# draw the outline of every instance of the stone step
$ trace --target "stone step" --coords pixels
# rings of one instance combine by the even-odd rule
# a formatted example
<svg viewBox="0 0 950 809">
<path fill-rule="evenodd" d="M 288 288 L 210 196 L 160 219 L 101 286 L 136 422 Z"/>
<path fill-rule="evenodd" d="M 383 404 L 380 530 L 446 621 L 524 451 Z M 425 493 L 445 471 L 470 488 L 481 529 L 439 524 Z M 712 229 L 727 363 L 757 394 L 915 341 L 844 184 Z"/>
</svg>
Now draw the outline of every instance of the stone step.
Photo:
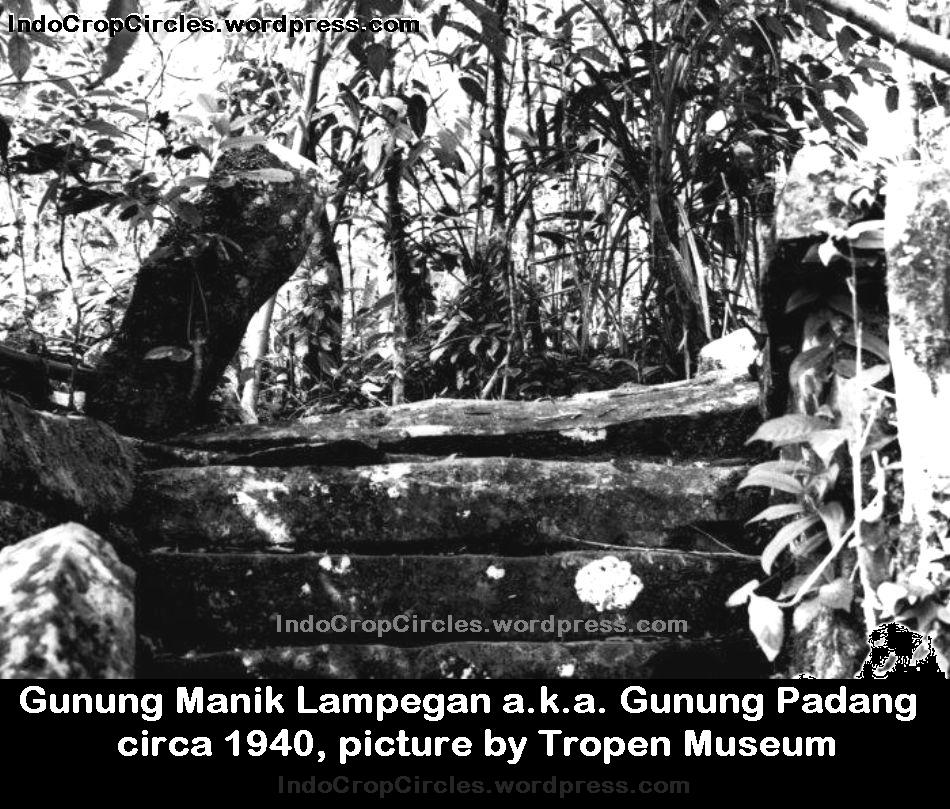
<svg viewBox="0 0 950 809">
<path fill-rule="evenodd" d="M 748 455 L 744 444 L 758 426 L 758 385 L 750 381 L 735 381 L 712 375 L 689 381 L 655 386 L 634 386 L 564 398 L 527 402 L 435 399 L 402 406 L 320 416 L 284 425 L 239 427 L 220 432 L 180 436 L 169 443 L 175 446 L 153 447 L 147 453 L 155 466 L 172 465 L 238 464 L 283 466 L 328 463 L 355 465 L 382 459 L 385 452 L 441 455 L 545 457 L 610 456 L 721 458 Z"/>
<path fill-rule="evenodd" d="M 390 550 L 429 549 L 439 552 L 491 547 L 510 553 L 538 547 L 576 547 L 589 543 L 631 546 L 709 548 L 707 523 L 729 523 L 737 526 L 765 505 L 762 491 L 735 489 L 745 474 L 745 466 L 720 466 L 701 463 L 666 465 L 638 461 L 574 462 L 500 458 L 462 458 L 430 463 L 404 463 L 354 468 L 334 467 L 315 468 L 193 467 L 162 469 L 141 476 L 133 504 L 139 538 L 149 547 L 169 547 L 181 550 L 302 551 L 344 550 L 366 553 Z"/>
<path fill-rule="evenodd" d="M 289 646 L 184 655 L 164 655 L 143 664 L 139 676 L 178 679 L 487 679 L 607 678 L 612 679 L 683 678 L 738 678 L 767 677 L 770 672 L 764 656 L 749 638 L 687 640 L 672 638 L 634 638 L 630 639 L 568 642 L 475 642 L 447 643 L 416 647 L 399 647 L 376 644 Z"/>
<path fill-rule="evenodd" d="M 423 620 L 483 621 L 479 640 L 588 640 L 617 634 L 622 621 L 627 636 L 645 631 L 637 621 L 686 621 L 679 634 L 700 638 L 742 630 L 746 616 L 725 606 L 726 597 L 758 572 L 756 560 L 722 555 L 639 549 L 613 553 L 573 552 L 535 557 L 478 556 L 374 556 L 178 553 L 158 551 L 150 553 L 139 574 L 138 607 L 140 633 L 160 652 L 211 651 L 284 645 L 291 643 L 367 643 L 381 640 L 374 632 L 287 632 L 288 622 L 344 616 L 342 620 L 390 619 L 403 615 Z M 444 628 L 427 626 L 415 633 L 390 633 L 384 637 L 396 645 L 472 640 L 472 629 L 447 634 Z M 571 624 L 557 637 L 540 624 L 524 627 L 494 625 L 493 620 L 542 620 L 551 616 L 564 621 L 593 621 L 590 625 Z"/>
</svg>

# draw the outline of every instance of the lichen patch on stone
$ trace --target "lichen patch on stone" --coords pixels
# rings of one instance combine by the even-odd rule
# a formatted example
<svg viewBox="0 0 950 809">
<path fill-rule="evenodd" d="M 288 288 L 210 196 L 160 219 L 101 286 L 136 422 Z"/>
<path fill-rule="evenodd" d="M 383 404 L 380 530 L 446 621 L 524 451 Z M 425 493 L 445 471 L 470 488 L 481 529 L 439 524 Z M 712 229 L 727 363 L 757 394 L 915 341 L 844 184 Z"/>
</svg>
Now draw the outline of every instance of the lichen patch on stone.
<svg viewBox="0 0 950 809">
<path fill-rule="evenodd" d="M 598 443 L 607 439 L 607 430 L 604 428 L 575 428 L 570 430 L 561 431 L 560 435 L 565 438 L 585 443 Z"/>
<path fill-rule="evenodd" d="M 637 599 L 643 589 L 643 582 L 632 570 L 629 562 L 620 560 L 615 556 L 607 556 L 591 562 L 579 569 L 575 578 L 575 592 L 580 600 L 593 606 L 598 611 L 625 609 Z"/>
</svg>

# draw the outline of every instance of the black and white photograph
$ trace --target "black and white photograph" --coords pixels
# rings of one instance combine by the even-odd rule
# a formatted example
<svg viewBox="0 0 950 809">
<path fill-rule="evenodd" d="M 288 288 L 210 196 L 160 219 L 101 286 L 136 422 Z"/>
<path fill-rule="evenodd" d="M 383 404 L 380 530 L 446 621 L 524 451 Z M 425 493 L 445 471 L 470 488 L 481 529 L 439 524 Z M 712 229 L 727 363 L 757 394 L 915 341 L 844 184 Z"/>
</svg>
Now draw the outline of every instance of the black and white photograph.
<svg viewBox="0 0 950 809">
<path fill-rule="evenodd" d="M 690 758 L 776 757 L 786 769 L 845 754 L 868 760 L 893 732 L 922 739 L 921 717 L 945 715 L 950 651 L 950 2 L 940 0 L 75 0 L 0 2 L 0 680 L 7 682 L 0 713 L 44 734 L 64 733 L 96 763 L 150 759 L 136 777 L 173 781 L 172 757 L 225 759 L 251 777 L 259 756 L 310 761 L 268 780 L 269 792 L 354 797 L 318 772 L 331 765 L 364 778 L 404 756 L 406 792 L 378 780 L 364 795 L 434 796 L 425 778 L 457 766 L 535 767 L 548 781 L 518 781 L 509 793 L 557 797 L 690 793 Z M 350 704 L 363 707 L 363 723 L 323 732 Z M 596 763 L 600 780 L 559 781 Z M 693 796 L 723 797 L 696 773 Z M 480 796 L 507 791 L 478 780 Z"/>
</svg>

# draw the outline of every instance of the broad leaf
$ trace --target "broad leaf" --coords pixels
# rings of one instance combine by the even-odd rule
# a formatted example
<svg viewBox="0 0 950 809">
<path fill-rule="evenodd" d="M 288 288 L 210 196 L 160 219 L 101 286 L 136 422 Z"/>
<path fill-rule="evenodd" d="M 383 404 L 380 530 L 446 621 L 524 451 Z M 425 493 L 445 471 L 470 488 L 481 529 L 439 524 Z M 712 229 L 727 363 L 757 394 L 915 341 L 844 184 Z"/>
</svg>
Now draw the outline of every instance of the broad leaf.
<svg viewBox="0 0 950 809">
<path fill-rule="evenodd" d="M 805 492 L 803 484 L 795 478 L 784 474 L 772 472 L 750 473 L 739 485 L 739 489 L 757 486 L 773 489 L 796 495 L 801 495 Z"/>
<path fill-rule="evenodd" d="M 800 461 L 786 460 L 777 460 L 758 463 L 749 470 L 749 474 L 760 472 L 775 472 L 792 475 L 801 472 L 806 471 L 804 466 Z"/>
<path fill-rule="evenodd" d="M 430 353 L 430 361 L 435 362 L 442 357 L 448 349 L 449 345 L 448 341 L 458 328 L 462 321 L 460 316 L 456 315 L 445 325 L 440 333 L 435 346 Z"/>
<path fill-rule="evenodd" d="M 32 63 L 32 52 L 27 38 L 23 34 L 15 33 L 9 37 L 7 48 L 7 55 L 8 63 L 14 76 L 18 81 L 22 79 L 28 71 Z"/>
<path fill-rule="evenodd" d="M 165 359 L 177 362 L 184 362 L 191 358 L 193 352 L 182 347 L 172 346 L 163 346 L 152 349 L 145 355 L 144 359 L 150 361 L 165 360 Z"/>
<path fill-rule="evenodd" d="M 800 633 L 815 619 L 820 611 L 821 603 L 818 598 L 813 598 L 798 604 L 793 613 L 793 625 L 795 632 Z"/>
<path fill-rule="evenodd" d="M 840 52 L 846 60 L 849 58 L 851 49 L 856 43 L 861 41 L 862 37 L 856 30 L 849 25 L 845 25 L 836 33 L 836 41 Z"/>
<path fill-rule="evenodd" d="M 800 288 L 791 294 L 787 301 L 785 310 L 786 314 L 796 311 L 796 310 L 816 301 L 820 298 L 819 292 L 813 289 L 807 288 Z"/>
<path fill-rule="evenodd" d="M 747 524 L 762 521 L 773 521 L 800 514 L 804 511 L 801 503 L 790 503 L 788 504 L 779 504 L 768 507 L 754 517 L 749 520 Z"/>
<path fill-rule="evenodd" d="M 884 234 L 884 220 L 871 220 L 852 225 L 846 232 L 846 236 L 852 248 L 866 250 L 881 250 L 885 249 Z"/>
<path fill-rule="evenodd" d="M 819 515 L 823 522 L 829 538 L 832 544 L 836 544 L 844 531 L 846 520 L 844 509 L 840 503 L 833 501 L 823 504 L 819 509 Z"/>
<path fill-rule="evenodd" d="M 369 44 L 365 49 L 365 56 L 368 69 L 375 79 L 379 81 L 387 67 L 389 60 L 389 55 L 388 50 L 385 46 L 378 43 Z"/>
<path fill-rule="evenodd" d="M 125 28 L 114 36 L 110 36 L 109 40 L 105 47 L 106 58 L 100 70 L 100 81 L 109 78 L 118 71 L 137 38 L 138 32 Z M 142 11 L 138 0 L 109 0 L 105 16 L 110 19 L 127 17 L 131 14 Z"/>
<path fill-rule="evenodd" d="M 814 417 L 798 414 L 791 414 L 766 421 L 746 443 L 752 443 L 756 441 L 765 441 L 777 447 L 806 442 L 814 432 L 826 429 L 829 425 L 826 421 Z"/>
<path fill-rule="evenodd" d="M 461 76 L 458 81 L 463 90 L 472 98 L 479 103 L 483 105 L 487 102 L 485 90 L 479 82 L 470 76 Z"/>
<path fill-rule="evenodd" d="M 885 99 L 887 112 L 894 112 L 898 109 L 900 101 L 900 90 L 897 85 L 893 85 L 887 88 Z"/>
<path fill-rule="evenodd" d="M 867 125 L 862 118 L 849 108 L 844 106 L 840 106 L 835 109 L 835 112 L 850 125 L 860 131 L 864 131 L 868 129 Z"/>
<path fill-rule="evenodd" d="M 833 609 L 849 610 L 852 604 L 854 597 L 854 587 L 849 578 L 844 577 L 840 577 L 829 583 L 822 586 L 819 590 L 818 599 L 823 606 Z"/>
<path fill-rule="evenodd" d="M 890 616 L 896 614 L 898 603 L 908 595 L 908 591 L 903 585 L 893 582 L 884 582 L 877 589 L 876 595 L 883 609 L 884 616 Z"/>
<path fill-rule="evenodd" d="M 83 128 L 97 133 L 117 138 L 126 138 L 127 132 L 112 124 L 106 121 L 98 119 L 91 119 L 80 123 Z"/>
<path fill-rule="evenodd" d="M 748 606 L 749 626 L 760 647 L 770 662 L 775 660 L 781 650 L 785 633 L 785 618 L 782 608 L 773 600 L 752 594 Z"/>
<path fill-rule="evenodd" d="M 792 522 L 782 527 L 768 544 L 761 555 L 761 566 L 765 573 L 771 575 L 772 569 L 778 556 L 807 531 L 819 522 L 819 517 L 815 515 L 808 515 Z"/>
<path fill-rule="evenodd" d="M 726 607 L 737 607 L 746 604 L 753 593 L 760 585 L 760 581 L 756 579 L 748 582 L 737 590 L 727 599 Z"/>
<path fill-rule="evenodd" d="M 889 363 L 890 361 L 890 355 L 887 343 L 879 337 L 865 331 L 862 334 L 862 350 L 870 353 Z M 849 345 L 856 347 L 856 340 L 854 332 L 850 331 L 843 336 L 842 340 Z"/>
<path fill-rule="evenodd" d="M 830 461 L 834 454 L 848 439 L 849 435 L 845 430 L 837 429 L 826 429 L 814 433 L 809 439 L 808 443 L 826 466 Z"/>
<path fill-rule="evenodd" d="M 428 106 L 422 95 L 416 94 L 409 98 L 408 103 L 408 120 L 413 131 L 417 137 L 421 137 L 425 134 L 427 123 Z"/>
<path fill-rule="evenodd" d="M 800 353 L 792 362 L 789 372 L 790 383 L 794 389 L 799 386 L 802 377 L 809 372 L 814 372 L 820 376 L 826 375 L 830 369 L 834 348 L 830 345 L 820 345 Z"/>
</svg>

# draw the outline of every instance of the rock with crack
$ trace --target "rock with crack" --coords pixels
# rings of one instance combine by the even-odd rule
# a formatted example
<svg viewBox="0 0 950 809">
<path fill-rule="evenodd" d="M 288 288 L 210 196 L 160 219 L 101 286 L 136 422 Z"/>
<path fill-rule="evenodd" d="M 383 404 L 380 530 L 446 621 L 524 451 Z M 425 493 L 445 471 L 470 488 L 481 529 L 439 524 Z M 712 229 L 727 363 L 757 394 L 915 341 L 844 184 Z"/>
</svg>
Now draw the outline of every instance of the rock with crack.
<svg viewBox="0 0 950 809">
<path fill-rule="evenodd" d="M 535 457 L 628 456 L 673 458 L 721 458 L 747 455 L 744 443 L 759 424 L 757 384 L 710 376 L 692 380 L 642 388 L 625 388 L 556 399 L 527 402 L 433 399 L 396 407 L 327 415 L 276 426 L 246 426 L 218 432 L 183 435 L 170 440 L 175 447 L 198 451 L 189 465 L 250 462 L 256 465 L 303 465 L 326 462 L 334 446 L 346 442 L 354 464 L 367 463 L 366 452 L 442 455 Z M 351 452 L 354 441 L 365 445 L 362 455 Z"/>
</svg>

